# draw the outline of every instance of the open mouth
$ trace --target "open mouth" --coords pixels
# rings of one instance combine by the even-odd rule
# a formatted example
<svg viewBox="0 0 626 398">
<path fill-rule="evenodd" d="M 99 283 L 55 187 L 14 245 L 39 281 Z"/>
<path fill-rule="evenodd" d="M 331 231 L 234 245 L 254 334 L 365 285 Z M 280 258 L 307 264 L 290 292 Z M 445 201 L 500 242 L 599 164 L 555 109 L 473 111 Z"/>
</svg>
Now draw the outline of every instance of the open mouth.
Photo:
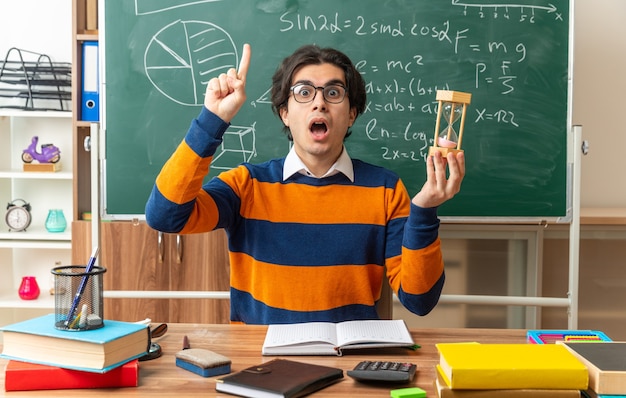
<svg viewBox="0 0 626 398">
<path fill-rule="evenodd" d="M 328 129 L 328 128 L 325 122 L 317 121 L 318 122 L 313 122 L 310 126 L 310 130 L 313 135 L 317 137 L 321 137 L 325 135 L 327 133 Z"/>
</svg>

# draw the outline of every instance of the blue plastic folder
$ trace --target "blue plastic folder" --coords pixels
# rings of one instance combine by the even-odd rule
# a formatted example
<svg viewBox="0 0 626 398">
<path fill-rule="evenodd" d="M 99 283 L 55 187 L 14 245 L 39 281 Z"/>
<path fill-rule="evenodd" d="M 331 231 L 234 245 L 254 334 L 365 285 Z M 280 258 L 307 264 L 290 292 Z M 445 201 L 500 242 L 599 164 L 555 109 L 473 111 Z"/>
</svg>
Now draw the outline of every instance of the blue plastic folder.
<svg viewBox="0 0 626 398">
<path fill-rule="evenodd" d="M 82 64 L 82 77 L 81 102 L 81 111 L 80 120 L 87 121 L 99 121 L 99 110 L 100 106 L 99 89 L 99 57 L 98 42 L 94 41 L 84 41 L 82 48 L 83 55 Z"/>
</svg>

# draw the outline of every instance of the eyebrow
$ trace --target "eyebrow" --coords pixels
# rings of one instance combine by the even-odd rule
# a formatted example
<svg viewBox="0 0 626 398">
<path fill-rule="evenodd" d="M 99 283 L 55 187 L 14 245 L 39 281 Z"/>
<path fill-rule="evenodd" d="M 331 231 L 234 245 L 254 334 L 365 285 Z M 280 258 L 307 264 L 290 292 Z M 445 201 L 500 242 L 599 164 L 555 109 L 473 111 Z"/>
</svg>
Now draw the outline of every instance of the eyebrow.
<svg viewBox="0 0 626 398">
<path fill-rule="evenodd" d="M 322 87 L 324 87 L 330 85 L 340 85 L 344 87 L 346 87 L 346 83 L 339 79 L 333 79 L 331 80 L 326 82 Z M 294 81 L 293 86 L 300 84 L 305 84 L 310 85 L 315 87 L 315 85 L 312 81 L 308 80 L 299 80 L 295 82 Z"/>
</svg>

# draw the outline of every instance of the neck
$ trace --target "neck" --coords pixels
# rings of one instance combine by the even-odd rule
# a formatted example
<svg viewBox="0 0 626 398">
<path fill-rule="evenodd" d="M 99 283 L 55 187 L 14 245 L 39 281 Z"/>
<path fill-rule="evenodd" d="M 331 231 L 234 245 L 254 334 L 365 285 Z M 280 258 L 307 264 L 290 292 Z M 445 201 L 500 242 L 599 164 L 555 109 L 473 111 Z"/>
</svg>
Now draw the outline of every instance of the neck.
<svg viewBox="0 0 626 398">
<path fill-rule="evenodd" d="M 305 153 L 304 156 L 297 151 L 298 156 L 307 168 L 314 176 L 319 177 L 325 175 L 332 166 L 338 159 L 343 151 L 343 146 L 338 153 L 334 154 L 328 154 L 325 156 L 316 155 L 308 153 Z"/>
</svg>

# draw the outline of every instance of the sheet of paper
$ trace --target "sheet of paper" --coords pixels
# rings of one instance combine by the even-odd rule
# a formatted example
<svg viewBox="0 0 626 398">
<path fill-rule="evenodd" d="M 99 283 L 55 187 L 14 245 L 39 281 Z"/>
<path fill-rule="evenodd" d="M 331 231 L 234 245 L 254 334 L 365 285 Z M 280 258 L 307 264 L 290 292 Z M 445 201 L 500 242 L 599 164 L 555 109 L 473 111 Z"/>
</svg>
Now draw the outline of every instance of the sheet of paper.
<svg viewBox="0 0 626 398">
<path fill-rule="evenodd" d="M 337 325 L 337 339 L 340 346 L 351 343 L 365 342 L 372 343 L 378 342 L 390 343 L 394 342 L 412 344 L 413 340 L 409 333 L 405 323 L 401 320 L 367 320 L 365 321 L 349 321 L 341 323 Z"/>
<path fill-rule="evenodd" d="M 310 323 L 295 324 L 279 325 L 270 325 L 265 340 L 264 346 L 279 346 L 290 345 L 309 342 L 326 342 L 332 345 L 336 345 L 337 338 L 335 330 L 335 324 L 323 322 L 314 322 Z"/>
</svg>

